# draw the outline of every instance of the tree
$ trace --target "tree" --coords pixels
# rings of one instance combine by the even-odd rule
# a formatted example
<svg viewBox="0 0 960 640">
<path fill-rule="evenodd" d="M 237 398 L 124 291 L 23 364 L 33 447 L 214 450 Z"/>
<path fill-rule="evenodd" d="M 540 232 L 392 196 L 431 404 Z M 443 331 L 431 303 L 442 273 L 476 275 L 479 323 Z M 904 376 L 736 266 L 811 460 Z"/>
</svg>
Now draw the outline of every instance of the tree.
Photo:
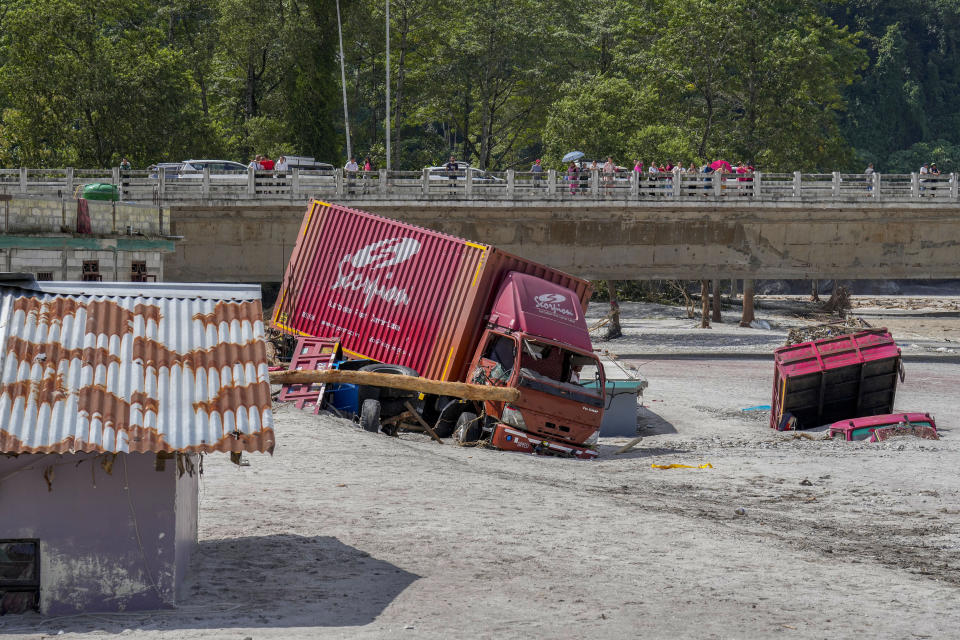
<svg viewBox="0 0 960 640">
<path fill-rule="evenodd" d="M 189 149 L 192 134 L 200 128 L 197 106 L 182 56 L 164 44 L 163 34 L 153 23 L 149 4 L 139 0 L 112 2 L 104 0 L 37 0 L 13 5 L 4 18 L 6 52 L 0 74 L 0 84 L 6 88 L 8 101 L 0 126 L 0 156 L 6 162 L 37 166 L 75 164 L 83 166 L 105 166 L 119 161 L 123 154 L 142 164 Z"/>
<path fill-rule="evenodd" d="M 637 87 L 624 78 L 601 76 L 596 76 L 568 82 L 561 89 L 562 96 L 550 107 L 543 132 L 545 155 L 549 164 L 557 165 L 564 154 L 572 150 L 581 150 L 590 158 L 601 158 L 611 155 L 625 163 L 635 155 L 634 137 L 644 124 L 650 120 L 655 96 L 650 94 L 648 89 Z"/>
<path fill-rule="evenodd" d="M 631 57 L 642 81 L 653 85 L 668 107 L 658 125 L 675 128 L 682 138 L 696 138 L 696 147 L 687 151 L 703 159 L 721 156 L 758 161 L 764 169 L 813 168 L 846 161 L 850 154 L 837 129 L 837 113 L 844 108 L 842 91 L 866 60 L 857 46 L 857 38 L 818 13 L 812 2 L 777 0 L 664 0 L 639 12 L 632 20 L 631 38 L 637 45 Z"/>
</svg>

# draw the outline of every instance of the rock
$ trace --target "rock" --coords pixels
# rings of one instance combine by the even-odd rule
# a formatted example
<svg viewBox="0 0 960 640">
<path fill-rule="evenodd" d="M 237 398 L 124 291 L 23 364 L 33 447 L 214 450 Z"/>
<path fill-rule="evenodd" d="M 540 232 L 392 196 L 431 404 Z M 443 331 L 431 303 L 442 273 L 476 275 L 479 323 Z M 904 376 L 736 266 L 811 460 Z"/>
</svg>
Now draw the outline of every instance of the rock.
<svg viewBox="0 0 960 640">
<path fill-rule="evenodd" d="M 742 507 L 738 507 L 740 508 L 735 509 L 735 514 L 739 516 L 745 516 L 746 514 L 746 510 Z"/>
<path fill-rule="evenodd" d="M 802 486 L 812 486 L 813 483 L 808 479 L 806 478 L 799 483 Z"/>
</svg>

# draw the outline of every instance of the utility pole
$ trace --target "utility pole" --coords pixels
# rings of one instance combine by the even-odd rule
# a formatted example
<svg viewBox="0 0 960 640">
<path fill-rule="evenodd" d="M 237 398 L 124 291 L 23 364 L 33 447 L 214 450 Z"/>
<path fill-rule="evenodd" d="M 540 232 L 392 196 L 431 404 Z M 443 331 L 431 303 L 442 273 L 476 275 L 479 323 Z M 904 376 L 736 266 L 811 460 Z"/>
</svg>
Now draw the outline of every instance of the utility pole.
<svg viewBox="0 0 960 640">
<path fill-rule="evenodd" d="M 340 56 L 341 75 L 344 115 L 346 139 L 347 161 L 349 161 L 352 156 L 350 133 L 348 114 L 347 97 L 345 79 L 345 63 L 342 36 L 342 30 L 339 0 L 336 0 L 336 9 L 337 13 Z"/>
<path fill-rule="evenodd" d="M 386 167 L 388 171 L 391 169 L 391 134 L 390 113 L 391 105 L 390 94 L 391 86 L 390 63 L 390 0 L 385 0 L 386 10 L 386 94 Z"/>
</svg>

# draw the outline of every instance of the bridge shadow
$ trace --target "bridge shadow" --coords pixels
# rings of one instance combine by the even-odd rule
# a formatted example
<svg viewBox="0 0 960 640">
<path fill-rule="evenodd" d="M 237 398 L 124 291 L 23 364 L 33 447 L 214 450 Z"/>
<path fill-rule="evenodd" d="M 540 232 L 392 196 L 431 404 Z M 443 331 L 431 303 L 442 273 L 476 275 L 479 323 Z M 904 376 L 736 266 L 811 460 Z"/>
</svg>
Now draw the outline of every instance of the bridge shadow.
<svg viewBox="0 0 960 640">
<path fill-rule="evenodd" d="M 0 636 L 10 633 L 43 634 L 98 632 L 117 633 L 130 628 L 149 630 L 258 628 L 283 627 L 346 627 L 366 625 L 374 621 L 400 593 L 420 577 L 328 536 L 307 537 L 290 534 L 204 540 L 200 542 L 192 563 L 192 570 L 176 608 L 161 611 L 78 615 L 47 619 L 36 614 L 6 616 L 0 620 Z"/>
</svg>

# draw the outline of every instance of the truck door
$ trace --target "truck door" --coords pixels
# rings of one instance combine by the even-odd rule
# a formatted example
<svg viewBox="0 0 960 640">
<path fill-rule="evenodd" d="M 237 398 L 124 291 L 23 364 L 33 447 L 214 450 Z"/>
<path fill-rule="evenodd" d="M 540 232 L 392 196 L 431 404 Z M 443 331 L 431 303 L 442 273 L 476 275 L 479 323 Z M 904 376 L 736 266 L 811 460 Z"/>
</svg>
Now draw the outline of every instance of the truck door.
<svg viewBox="0 0 960 640">
<path fill-rule="evenodd" d="M 512 378 L 517 352 L 517 342 L 512 336 L 488 330 L 485 335 L 478 352 L 478 356 L 473 372 L 473 382 L 480 384 L 488 384 L 496 386 L 507 386 Z"/>
</svg>

